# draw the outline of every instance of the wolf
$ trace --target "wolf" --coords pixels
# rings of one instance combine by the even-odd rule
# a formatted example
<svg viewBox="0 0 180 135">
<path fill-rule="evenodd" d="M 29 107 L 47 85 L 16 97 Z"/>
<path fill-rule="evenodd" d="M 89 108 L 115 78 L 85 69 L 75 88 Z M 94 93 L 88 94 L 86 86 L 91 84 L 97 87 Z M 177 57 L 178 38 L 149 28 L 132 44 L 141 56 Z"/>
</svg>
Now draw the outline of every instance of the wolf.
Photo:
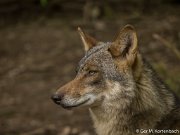
<svg viewBox="0 0 180 135">
<path fill-rule="evenodd" d="M 163 135 L 171 133 L 172 134 L 178 134 L 180 129 L 180 109 L 179 100 L 173 92 L 169 90 L 167 86 L 160 80 L 151 66 L 143 57 L 138 48 L 138 41 L 135 28 L 131 25 L 126 25 L 121 30 L 113 42 L 101 42 L 86 33 L 79 27 L 78 30 L 84 46 L 85 52 L 85 56 L 81 59 L 77 68 L 77 74 L 75 78 L 60 88 L 53 94 L 52 99 L 55 103 L 62 106 L 63 108 L 70 109 L 78 107 L 90 108 L 89 109 L 97 135 L 127 135 L 154 134 Z"/>
</svg>

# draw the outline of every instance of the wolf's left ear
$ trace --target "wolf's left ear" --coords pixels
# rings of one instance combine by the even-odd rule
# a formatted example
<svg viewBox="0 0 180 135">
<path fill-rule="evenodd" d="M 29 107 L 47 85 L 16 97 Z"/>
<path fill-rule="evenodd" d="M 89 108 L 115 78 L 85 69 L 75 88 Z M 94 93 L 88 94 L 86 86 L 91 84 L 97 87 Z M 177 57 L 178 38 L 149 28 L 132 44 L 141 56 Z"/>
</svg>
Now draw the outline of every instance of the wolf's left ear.
<svg viewBox="0 0 180 135">
<path fill-rule="evenodd" d="M 97 45 L 98 41 L 97 43 L 97 40 L 87 34 L 84 33 L 80 27 L 78 27 L 78 31 L 82 40 L 84 47 L 85 51 L 87 51 L 93 47 Z"/>
<path fill-rule="evenodd" d="M 126 25 L 120 32 L 117 37 L 115 41 L 112 44 L 109 49 L 111 53 L 114 57 L 118 57 L 119 56 L 123 57 L 127 59 L 129 64 L 133 64 L 134 61 L 138 50 L 137 45 L 137 35 L 135 30 L 133 26 L 129 25 Z"/>
</svg>

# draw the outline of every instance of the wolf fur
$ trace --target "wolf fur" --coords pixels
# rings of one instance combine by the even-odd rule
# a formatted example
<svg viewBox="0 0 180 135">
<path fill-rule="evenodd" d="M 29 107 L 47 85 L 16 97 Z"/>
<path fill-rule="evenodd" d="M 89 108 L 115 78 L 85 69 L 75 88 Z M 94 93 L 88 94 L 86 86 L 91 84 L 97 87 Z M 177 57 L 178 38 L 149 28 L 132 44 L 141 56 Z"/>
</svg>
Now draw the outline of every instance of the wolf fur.
<svg viewBox="0 0 180 135">
<path fill-rule="evenodd" d="M 79 28 L 78 31 L 83 42 L 86 54 L 79 63 L 76 78 L 59 89 L 55 94 L 56 98 L 55 102 L 65 108 L 70 108 L 83 106 L 87 106 L 89 108 L 91 116 L 93 120 L 95 129 L 98 135 L 134 135 L 146 133 L 147 134 L 169 134 L 167 130 L 176 130 L 177 135 L 180 131 L 180 111 L 179 100 L 165 85 L 159 78 L 151 67 L 142 56 L 138 49 L 137 35 L 133 26 L 127 24 L 120 32 L 115 41 L 106 43 L 100 42 L 86 34 Z M 154 132 L 161 129 L 162 133 Z"/>
</svg>

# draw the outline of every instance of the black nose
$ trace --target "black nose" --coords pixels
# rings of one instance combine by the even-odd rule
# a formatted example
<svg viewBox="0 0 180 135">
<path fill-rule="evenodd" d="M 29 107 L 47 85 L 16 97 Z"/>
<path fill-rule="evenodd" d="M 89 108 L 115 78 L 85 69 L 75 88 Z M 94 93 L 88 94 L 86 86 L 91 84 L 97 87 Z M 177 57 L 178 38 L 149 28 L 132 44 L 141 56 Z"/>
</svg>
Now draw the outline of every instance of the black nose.
<svg viewBox="0 0 180 135">
<path fill-rule="evenodd" d="M 62 100 L 63 96 L 64 97 L 63 93 L 62 95 L 55 94 L 51 96 L 51 98 L 56 104 L 60 104 Z"/>
</svg>

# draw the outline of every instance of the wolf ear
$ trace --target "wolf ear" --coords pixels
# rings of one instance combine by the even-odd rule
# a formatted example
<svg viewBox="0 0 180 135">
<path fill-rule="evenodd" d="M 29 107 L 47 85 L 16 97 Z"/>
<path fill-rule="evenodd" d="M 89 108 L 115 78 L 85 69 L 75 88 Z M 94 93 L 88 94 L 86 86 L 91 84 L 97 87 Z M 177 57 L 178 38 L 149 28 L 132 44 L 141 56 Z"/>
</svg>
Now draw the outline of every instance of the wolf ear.
<svg viewBox="0 0 180 135">
<path fill-rule="evenodd" d="M 98 41 L 97 43 L 97 40 L 87 34 L 84 33 L 80 27 L 78 27 L 78 31 L 79 33 L 84 46 L 85 51 L 87 51 L 93 47 L 97 45 Z"/>
<path fill-rule="evenodd" d="M 134 27 L 130 25 L 126 25 L 120 32 L 117 37 L 115 41 L 112 44 L 109 49 L 111 53 L 114 57 L 118 57 L 119 56 L 123 57 L 127 59 L 129 63 L 133 63 L 133 62 L 135 59 L 138 48 L 137 47 L 137 37 Z"/>
</svg>

